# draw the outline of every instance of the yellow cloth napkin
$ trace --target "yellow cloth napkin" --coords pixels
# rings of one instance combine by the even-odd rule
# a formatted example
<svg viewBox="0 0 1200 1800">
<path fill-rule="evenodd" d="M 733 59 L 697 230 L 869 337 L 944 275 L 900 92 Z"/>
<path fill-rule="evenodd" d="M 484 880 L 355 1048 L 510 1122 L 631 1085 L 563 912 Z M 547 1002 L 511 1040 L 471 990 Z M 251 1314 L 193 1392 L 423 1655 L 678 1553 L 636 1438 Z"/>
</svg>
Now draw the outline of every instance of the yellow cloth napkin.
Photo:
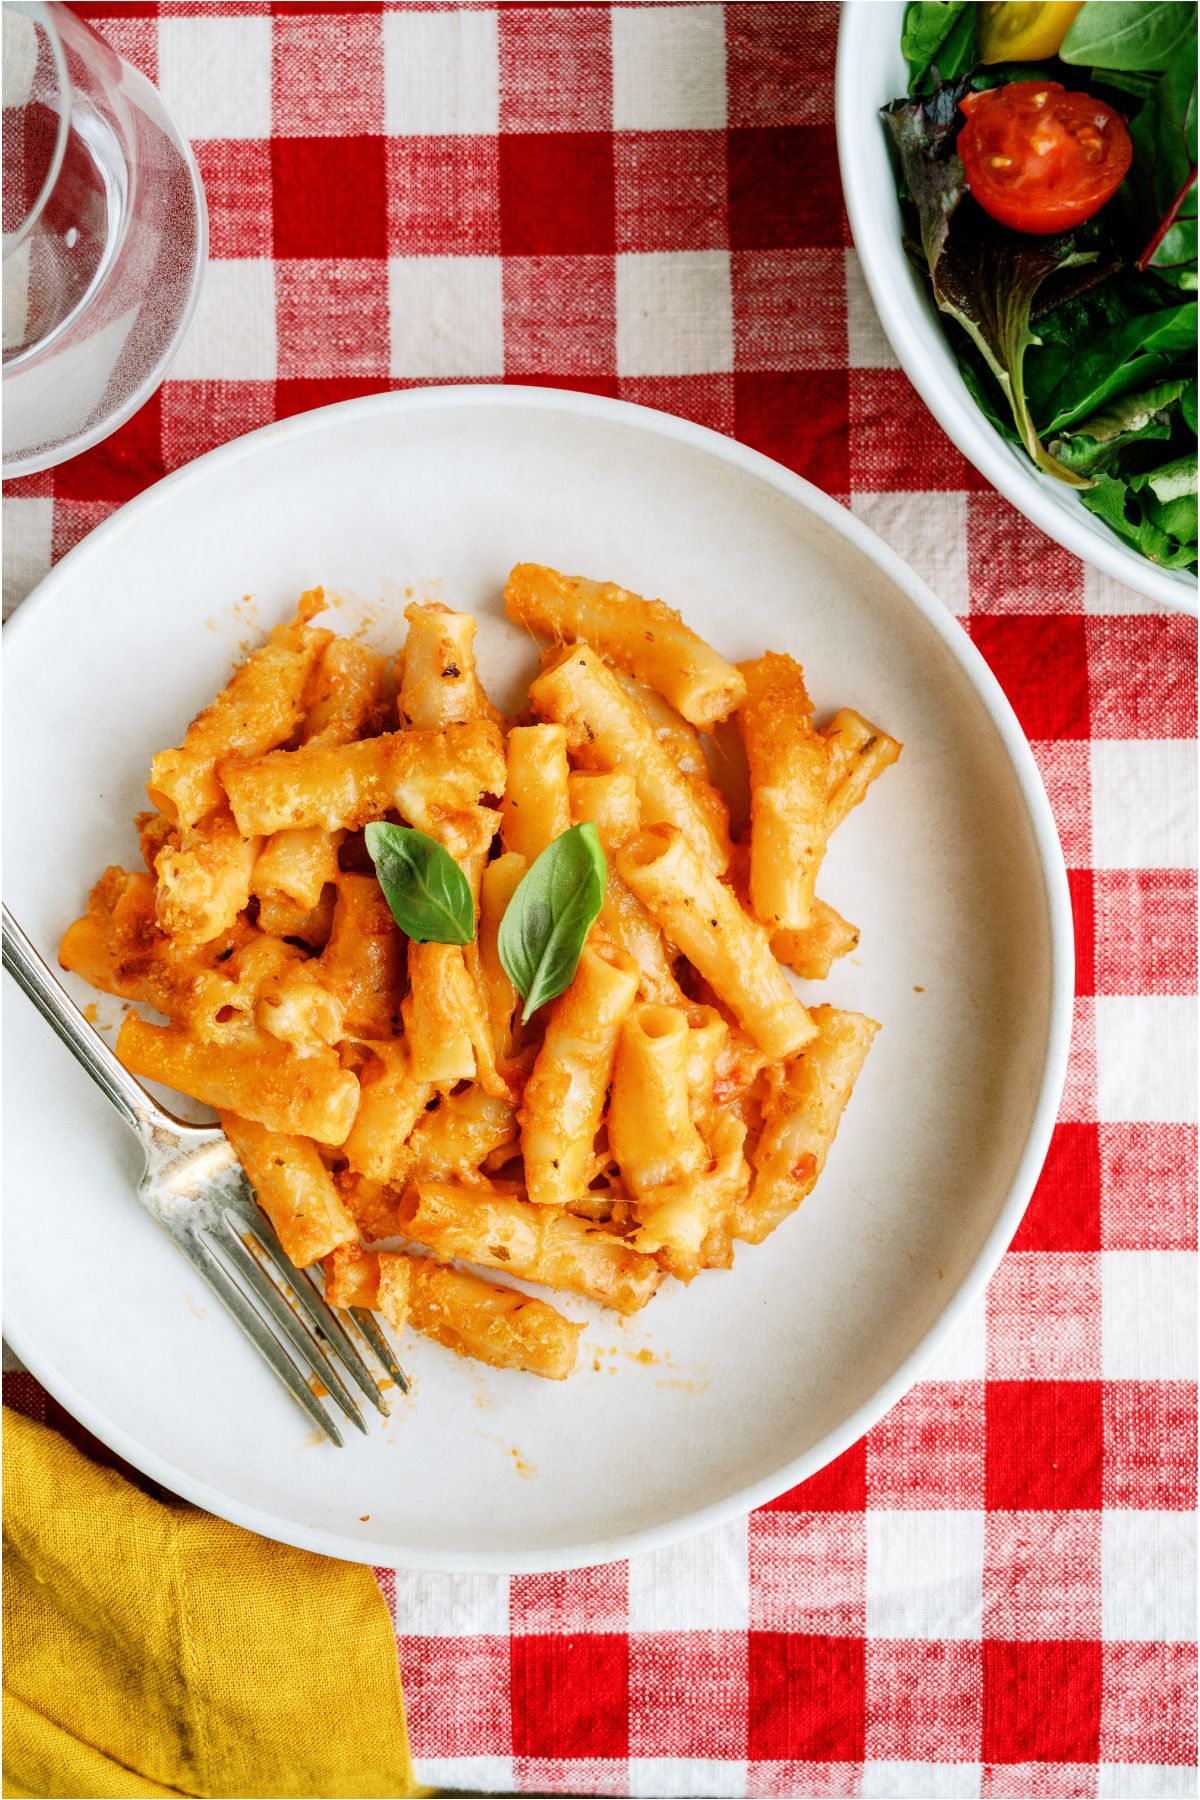
<svg viewBox="0 0 1200 1800">
<path fill-rule="evenodd" d="M 276 1544 L 184 1504 L 161 1504 L 112 1470 L 95 1465 L 56 1432 L 5 1409 L 4 1795 L 75 1800 L 174 1795 L 311 1800 L 419 1795 L 408 1748 L 394 1638 L 385 1601 L 368 1569 Z"/>
</svg>

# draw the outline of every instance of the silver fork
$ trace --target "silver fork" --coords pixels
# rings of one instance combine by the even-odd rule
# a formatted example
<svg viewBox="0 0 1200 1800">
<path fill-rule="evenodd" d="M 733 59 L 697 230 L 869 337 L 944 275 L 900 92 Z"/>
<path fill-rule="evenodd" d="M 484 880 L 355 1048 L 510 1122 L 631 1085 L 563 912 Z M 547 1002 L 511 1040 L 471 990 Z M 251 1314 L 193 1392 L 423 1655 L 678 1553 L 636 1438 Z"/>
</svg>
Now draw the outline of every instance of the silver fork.
<svg viewBox="0 0 1200 1800">
<path fill-rule="evenodd" d="M 337 1357 L 361 1392 L 386 1417 L 388 1410 L 377 1381 L 350 1333 L 328 1306 L 310 1274 L 295 1268 L 254 1196 L 227 1138 L 219 1128 L 181 1122 L 154 1102 L 85 1019 L 5 906 L 3 910 L 3 964 L 137 1136 L 146 1162 L 136 1193 L 142 1204 L 175 1241 L 308 1416 L 337 1445 L 344 1443 L 338 1425 L 321 1404 L 315 1384 L 322 1384 L 349 1420 L 365 1433 L 364 1420 L 334 1361 Z M 353 1309 L 353 1326 L 402 1392 L 409 1387 L 388 1343 L 369 1311 Z"/>
</svg>

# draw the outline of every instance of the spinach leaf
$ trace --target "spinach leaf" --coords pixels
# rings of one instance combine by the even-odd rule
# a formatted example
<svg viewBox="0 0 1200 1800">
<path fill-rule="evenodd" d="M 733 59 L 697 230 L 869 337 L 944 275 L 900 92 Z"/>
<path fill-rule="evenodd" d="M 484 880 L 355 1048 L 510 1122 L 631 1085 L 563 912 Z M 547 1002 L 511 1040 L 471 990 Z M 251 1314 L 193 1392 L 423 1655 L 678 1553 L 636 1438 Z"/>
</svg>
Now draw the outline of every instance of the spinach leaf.
<svg viewBox="0 0 1200 1800">
<path fill-rule="evenodd" d="M 603 901 L 607 870 L 596 827 L 590 822 L 573 827 L 559 836 L 537 858 L 518 885 L 500 923 L 497 949 L 504 969 L 526 1002 L 521 1018 L 525 1023 L 538 1007 L 562 993 L 574 977 L 584 943 Z"/>
<path fill-rule="evenodd" d="M 1109 469 L 1129 444 L 1169 439 L 1172 430 L 1171 413 L 1175 402 L 1179 400 L 1187 384 L 1181 379 L 1122 398 L 1080 422 L 1073 430 L 1053 439 L 1049 446 L 1055 457 L 1078 473 L 1091 476 Z"/>
<path fill-rule="evenodd" d="M 1062 431 L 1123 396 L 1170 377 L 1177 360 L 1195 350 L 1198 306 L 1191 301 L 1130 319 L 1073 345 L 1047 346 L 1031 359 L 1027 379 L 1031 412 L 1045 433 Z"/>
<path fill-rule="evenodd" d="M 1164 71 L 1196 28 L 1196 8 L 1194 0 L 1087 0 L 1068 30 L 1058 54 L 1063 62 L 1105 70 L 1126 71 Z"/>
<path fill-rule="evenodd" d="M 1129 210 L 1134 214 L 1137 242 L 1142 247 L 1137 266 L 1153 269 L 1180 288 L 1196 289 L 1197 226 L 1197 58 L 1194 38 L 1185 54 L 1181 54 L 1163 75 L 1130 127 L 1135 156 L 1126 184 Z"/>
<path fill-rule="evenodd" d="M 1073 486 L 1086 485 L 1086 479 L 1057 462 L 1043 446 L 1024 395 L 1025 350 L 1041 341 L 1031 327 L 1031 308 L 1045 281 L 1099 260 L 1098 248 L 1079 248 L 1073 234 L 1044 237 L 1023 236 L 995 224 L 968 196 L 962 163 L 953 148 L 958 102 L 968 83 L 940 84 L 931 98 L 897 101 L 882 111 L 899 152 L 903 173 L 919 215 L 922 244 L 937 306 L 966 331 L 1001 390 L 1026 451 L 1040 468 Z"/>
<path fill-rule="evenodd" d="M 1154 518 L 1143 504 L 1144 496 L 1133 491 L 1128 483 L 1109 475 L 1101 475 L 1089 490 L 1081 494 L 1082 503 L 1151 561 L 1168 568 L 1187 568 L 1195 565 L 1197 553 L 1194 535 L 1180 540 Z M 1150 504 L 1160 510 L 1160 517 L 1167 511 L 1156 500 Z M 1187 524 L 1188 520 L 1181 515 L 1179 523 Z"/>
<path fill-rule="evenodd" d="M 1156 469 L 1130 477 L 1129 486 L 1134 492 L 1148 487 L 1160 502 L 1168 502 L 1187 496 L 1195 496 L 1197 492 L 1197 454 L 1193 452 L 1164 464 Z"/>
<path fill-rule="evenodd" d="M 977 58 L 975 37 L 974 6 L 965 0 L 914 0 L 906 7 L 900 48 L 907 61 L 914 91 L 919 91 L 927 85 L 932 67 L 935 63 L 943 81 L 953 79 L 970 69 Z"/>
<path fill-rule="evenodd" d="M 376 875 L 397 926 L 413 941 L 468 944 L 474 935 L 475 920 L 474 901 L 464 873 L 446 849 L 434 839 L 417 829 L 374 821 L 365 828 L 365 846 L 375 866 Z"/>
</svg>

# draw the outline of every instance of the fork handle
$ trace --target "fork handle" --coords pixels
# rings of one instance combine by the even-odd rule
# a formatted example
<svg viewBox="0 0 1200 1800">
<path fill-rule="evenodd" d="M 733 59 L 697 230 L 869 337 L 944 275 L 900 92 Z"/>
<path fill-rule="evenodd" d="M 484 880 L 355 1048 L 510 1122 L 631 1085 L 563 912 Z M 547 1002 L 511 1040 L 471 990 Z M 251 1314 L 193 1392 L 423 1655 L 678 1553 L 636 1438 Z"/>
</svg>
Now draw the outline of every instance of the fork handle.
<svg viewBox="0 0 1200 1800">
<path fill-rule="evenodd" d="M 4 905 L 2 921 L 3 965 L 123 1118 L 144 1140 L 157 1127 L 175 1128 L 176 1122 L 159 1109 L 85 1018 Z"/>
</svg>

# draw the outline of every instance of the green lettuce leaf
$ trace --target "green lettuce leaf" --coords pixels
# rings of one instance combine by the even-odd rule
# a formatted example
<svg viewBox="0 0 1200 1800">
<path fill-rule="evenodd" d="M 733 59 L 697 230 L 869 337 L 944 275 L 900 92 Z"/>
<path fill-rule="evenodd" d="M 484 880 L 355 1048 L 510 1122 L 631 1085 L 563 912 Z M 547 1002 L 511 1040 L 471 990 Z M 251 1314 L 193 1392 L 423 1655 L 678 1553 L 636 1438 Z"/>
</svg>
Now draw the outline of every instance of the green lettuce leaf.
<svg viewBox="0 0 1200 1800">
<path fill-rule="evenodd" d="M 1127 320 L 1069 344 L 1046 345 L 1030 363 L 1027 380 L 1031 412 L 1045 433 L 1061 432 L 1123 396 L 1170 378 L 1181 358 L 1195 352 L 1197 322 L 1197 302 L 1188 301 Z"/>
<path fill-rule="evenodd" d="M 1195 37 L 1160 78 L 1149 98 L 1129 125 L 1135 156 L 1125 186 L 1141 253 L 1138 267 L 1152 269 L 1181 289 L 1194 291 L 1197 284 L 1197 53 Z"/>
<path fill-rule="evenodd" d="M 1196 30 L 1196 6 L 1193 0 L 1087 0 L 1068 30 L 1058 54 L 1063 62 L 1104 70 L 1125 71 L 1161 71 L 1169 68 L 1176 56 Z"/>
<path fill-rule="evenodd" d="M 1085 486 L 1088 480 L 1057 461 L 1042 444 L 1026 399 L 1024 377 L 1025 352 L 1041 341 L 1031 325 L 1031 311 L 1040 289 L 1052 278 L 1099 261 L 1096 247 L 1080 248 L 1073 234 L 1030 238 L 996 225 L 968 196 L 964 168 L 952 145 L 958 128 L 958 103 L 968 84 L 965 80 L 938 86 L 932 97 L 896 101 L 882 111 L 896 145 L 907 185 L 918 213 L 922 247 L 938 308 L 958 323 L 975 345 L 1009 406 L 1021 442 L 1039 467 L 1070 485 Z"/>
<path fill-rule="evenodd" d="M 1124 397 L 1085 419 L 1075 428 L 1051 440 L 1049 447 L 1054 456 L 1077 473 L 1090 476 L 1109 470 L 1129 444 L 1169 439 L 1172 433 L 1172 412 L 1187 386 L 1184 380 L 1176 380 Z"/>
<path fill-rule="evenodd" d="M 954 79 L 971 68 L 977 59 L 975 35 L 975 8 L 965 0 L 913 0 L 906 9 L 900 47 L 907 61 L 914 91 L 921 91 L 929 85 L 932 69 L 935 63 L 943 81 Z"/>
</svg>

